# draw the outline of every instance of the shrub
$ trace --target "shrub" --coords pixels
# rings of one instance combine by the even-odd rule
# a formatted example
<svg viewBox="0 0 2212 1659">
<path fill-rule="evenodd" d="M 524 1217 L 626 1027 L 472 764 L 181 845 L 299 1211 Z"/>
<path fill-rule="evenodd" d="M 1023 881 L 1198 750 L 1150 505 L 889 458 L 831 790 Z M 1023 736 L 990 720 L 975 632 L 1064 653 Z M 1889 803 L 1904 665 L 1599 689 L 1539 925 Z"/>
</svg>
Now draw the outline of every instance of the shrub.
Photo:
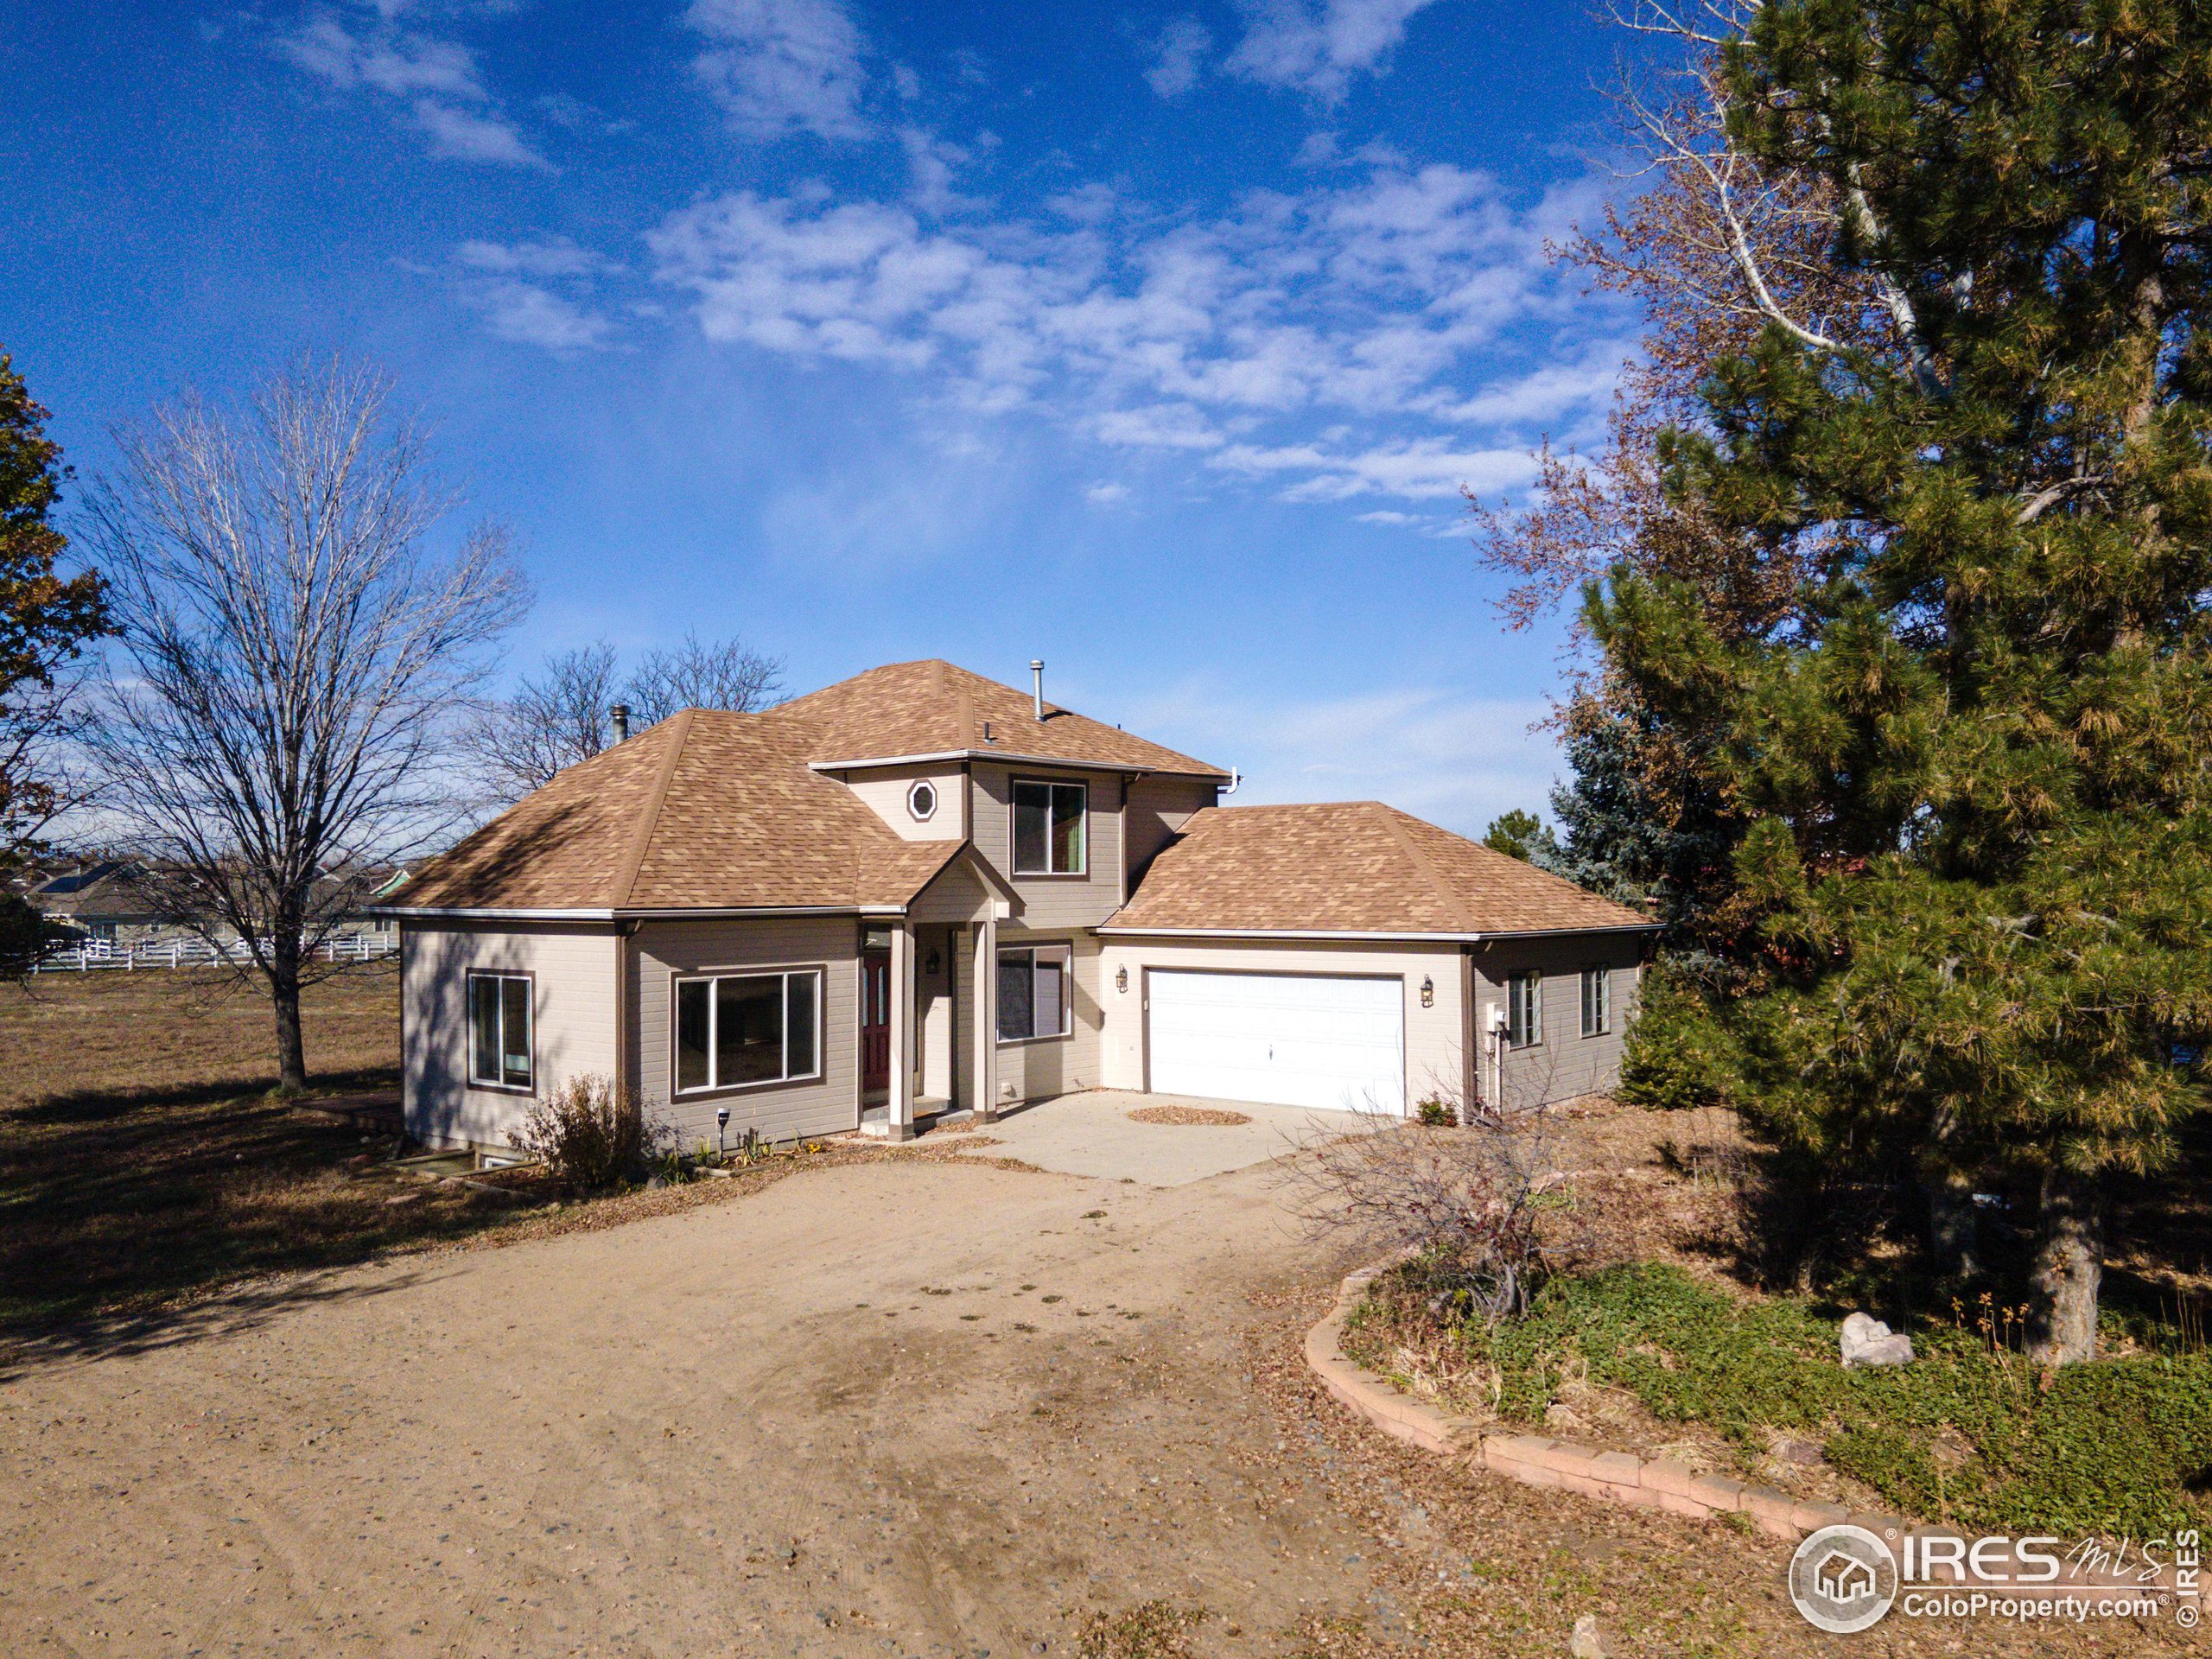
<svg viewBox="0 0 2212 1659">
<path fill-rule="evenodd" d="M 1718 1079 L 1725 1074 L 1711 1048 L 1717 1039 L 1697 991 L 1661 965 L 1647 970 L 1638 996 L 1637 1015 L 1624 1040 L 1618 1092 L 1622 1099 L 1655 1109 L 1681 1110 L 1727 1103 Z"/>
<path fill-rule="evenodd" d="M 1300 1211 L 1319 1232 L 1350 1230 L 1370 1250 L 1411 1256 L 1418 1265 L 1423 1296 L 1494 1320 L 1520 1316 L 1535 1289 L 1573 1255 L 1572 1192 L 1554 1160 L 1550 1122 L 1539 1110 L 1511 1119 L 1473 1116 L 1462 1132 L 1433 1135 L 1402 1123 L 1379 1124 L 1347 1135 L 1332 1133 L 1291 1167 L 1291 1179 L 1303 1187 Z"/>
<path fill-rule="evenodd" d="M 515 1139 L 518 1147 L 543 1160 L 556 1177 L 586 1189 L 605 1188 L 639 1173 L 655 1149 L 656 1137 L 647 1127 L 641 1103 L 633 1090 L 620 1090 L 604 1076 L 584 1074 L 569 1077 L 551 1096 L 533 1108 Z"/>
<path fill-rule="evenodd" d="M 1417 1120 L 1422 1125 L 1433 1128 L 1456 1127 L 1459 1122 L 1458 1112 L 1450 1102 L 1438 1096 L 1431 1096 L 1418 1103 L 1416 1109 Z"/>
</svg>

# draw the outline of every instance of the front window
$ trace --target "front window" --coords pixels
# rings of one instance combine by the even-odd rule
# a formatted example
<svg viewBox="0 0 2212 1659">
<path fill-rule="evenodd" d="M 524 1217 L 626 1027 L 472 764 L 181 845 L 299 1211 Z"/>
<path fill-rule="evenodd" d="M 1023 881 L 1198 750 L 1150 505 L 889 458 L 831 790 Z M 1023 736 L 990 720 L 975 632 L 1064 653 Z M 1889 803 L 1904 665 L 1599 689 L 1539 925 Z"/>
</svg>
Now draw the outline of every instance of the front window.
<svg viewBox="0 0 2212 1659">
<path fill-rule="evenodd" d="M 683 979 L 677 982 L 675 1017 L 676 1093 L 685 1093 L 810 1078 L 819 1075 L 819 969 L 805 969 Z"/>
<path fill-rule="evenodd" d="M 1581 1002 L 1582 1035 L 1586 1038 L 1602 1035 L 1609 1030 L 1610 1006 L 1610 969 L 1600 966 L 1585 969 L 1581 976 Z"/>
<path fill-rule="evenodd" d="M 1542 977 L 1534 972 L 1515 975 L 1508 981 L 1509 1005 L 1508 1043 L 1515 1048 L 1532 1046 L 1542 1042 Z"/>
<path fill-rule="evenodd" d="M 471 974 L 467 980 L 471 1012 L 471 1081 L 478 1085 L 527 1090 L 534 1086 L 532 1035 L 531 982 L 526 975 Z"/>
<path fill-rule="evenodd" d="M 1087 868 L 1087 786 L 1082 784 L 1017 781 L 1013 785 L 1014 871 L 1015 874 L 1083 874 Z"/>
<path fill-rule="evenodd" d="M 1002 1043 L 1066 1035 L 1071 1028 L 1071 949 L 1066 944 L 1002 949 L 998 953 L 997 994 L 998 1036 Z"/>
</svg>

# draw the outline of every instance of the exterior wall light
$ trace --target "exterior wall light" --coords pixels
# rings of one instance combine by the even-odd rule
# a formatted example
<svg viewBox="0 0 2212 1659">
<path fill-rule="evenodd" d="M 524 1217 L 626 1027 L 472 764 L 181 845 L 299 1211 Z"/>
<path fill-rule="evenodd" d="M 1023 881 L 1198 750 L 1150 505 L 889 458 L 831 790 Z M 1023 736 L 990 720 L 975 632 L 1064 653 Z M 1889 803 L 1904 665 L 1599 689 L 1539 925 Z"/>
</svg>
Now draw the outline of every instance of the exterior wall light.
<svg viewBox="0 0 2212 1659">
<path fill-rule="evenodd" d="M 928 952 L 925 962 L 925 974 L 931 977 L 938 976 L 942 968 L 942 958 L 939 951 L 934 945 Z"/>
<path fill-rule="evenodd" d="M 1117 968 L 1115 978 L 1116 987 L 1119 994 L 1126 995 L 1128 989 L 1129 977 L 1126 964 Z"/>
<path fill-rule="evenodd" d="M 1433 978 L 1425 976 L 1420 988 L 1421 1006 L 1425 1008 L 1433 1007 L 1434 1001 L 1434 986 Z"/>
</svg>

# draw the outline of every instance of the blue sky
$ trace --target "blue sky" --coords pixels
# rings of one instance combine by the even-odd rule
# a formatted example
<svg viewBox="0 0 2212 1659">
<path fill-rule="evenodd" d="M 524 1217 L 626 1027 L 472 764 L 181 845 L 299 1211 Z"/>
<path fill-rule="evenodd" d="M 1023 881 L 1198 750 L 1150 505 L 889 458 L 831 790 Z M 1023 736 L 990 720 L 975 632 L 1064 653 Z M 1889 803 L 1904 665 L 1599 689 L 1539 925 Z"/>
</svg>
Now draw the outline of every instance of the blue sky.
<svg viewBox="0 0 2212 1659">
<path fill-rule="evenodd" d="M 1616 45 L 1579 5 L 1410 0 L 1269 0 L 1244 5 L 982 6 L 841 0 L 404 0 L 301 5 L 15 3 L 0 18 L 12 130 L 0 152 L 1 334 L 81 472 L 105 466 L 106 424 L 189 384 L 221 394 L 303 347 L 379 359 L 435 428 L 446 469 L 519 534 L 541 598 L 511 661 L 604 636 L 624 647 L 734 632 L 788 659 L 795 690 L 884 661 L 938 654 L 1015 683 L 1042 655 L 1055 697 L 1246 772 L 1248 801 L 1376 796 L 1470 833 L 1509 805 L 1541 806 L 1558 758 L 1530 726 L 1559 681 L 1560 630 L 1503 634 L 1469 545 L 1459 486 L 1504 496 L 1526 483 L 1531 445 L 1593 434 L 1636 320 L 1547 265 L 1543 243 L 1591 219 L 1612 189 L 1603 80 Z"/>
</svg>

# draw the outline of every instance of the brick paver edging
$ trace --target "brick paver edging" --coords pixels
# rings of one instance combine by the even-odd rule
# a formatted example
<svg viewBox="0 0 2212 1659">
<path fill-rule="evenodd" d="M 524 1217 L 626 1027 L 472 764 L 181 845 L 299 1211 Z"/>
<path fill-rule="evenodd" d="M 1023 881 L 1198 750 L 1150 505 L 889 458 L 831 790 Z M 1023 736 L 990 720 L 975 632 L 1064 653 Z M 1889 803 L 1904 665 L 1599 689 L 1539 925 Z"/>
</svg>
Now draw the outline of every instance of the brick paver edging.
<svg viewBox="0 0 2212 1659">
<path fill-rule="evenodd" d="M 1889 1539 L 1902 1537 L 1904 1525 L 1895 1517 L 1851 1511 L 1840 1505 L 1798 1499 L 1770 1488 L 1692 1471 L 1681 1463 L 1605 1451 L 1539 1436 L 1484 1432 L 1477 1421 L 1426 1405 L 1346 1357 L 1340 1347 L 1341 1327 L 1381 1268 L 1369 1268 L 1346 1276 L 1332 1312 L 1306 1334 L 1306 1361 L 1329 1393 L 1389 1434 L 1414 1446 L 1533 1486 L 1568 1490 L 1595 1498 L 1701 1519 L 1737 1512 L 1770 1535 L 1793 1541 L 1824 1526 L 1850 1522 Z"/>
</svg>

